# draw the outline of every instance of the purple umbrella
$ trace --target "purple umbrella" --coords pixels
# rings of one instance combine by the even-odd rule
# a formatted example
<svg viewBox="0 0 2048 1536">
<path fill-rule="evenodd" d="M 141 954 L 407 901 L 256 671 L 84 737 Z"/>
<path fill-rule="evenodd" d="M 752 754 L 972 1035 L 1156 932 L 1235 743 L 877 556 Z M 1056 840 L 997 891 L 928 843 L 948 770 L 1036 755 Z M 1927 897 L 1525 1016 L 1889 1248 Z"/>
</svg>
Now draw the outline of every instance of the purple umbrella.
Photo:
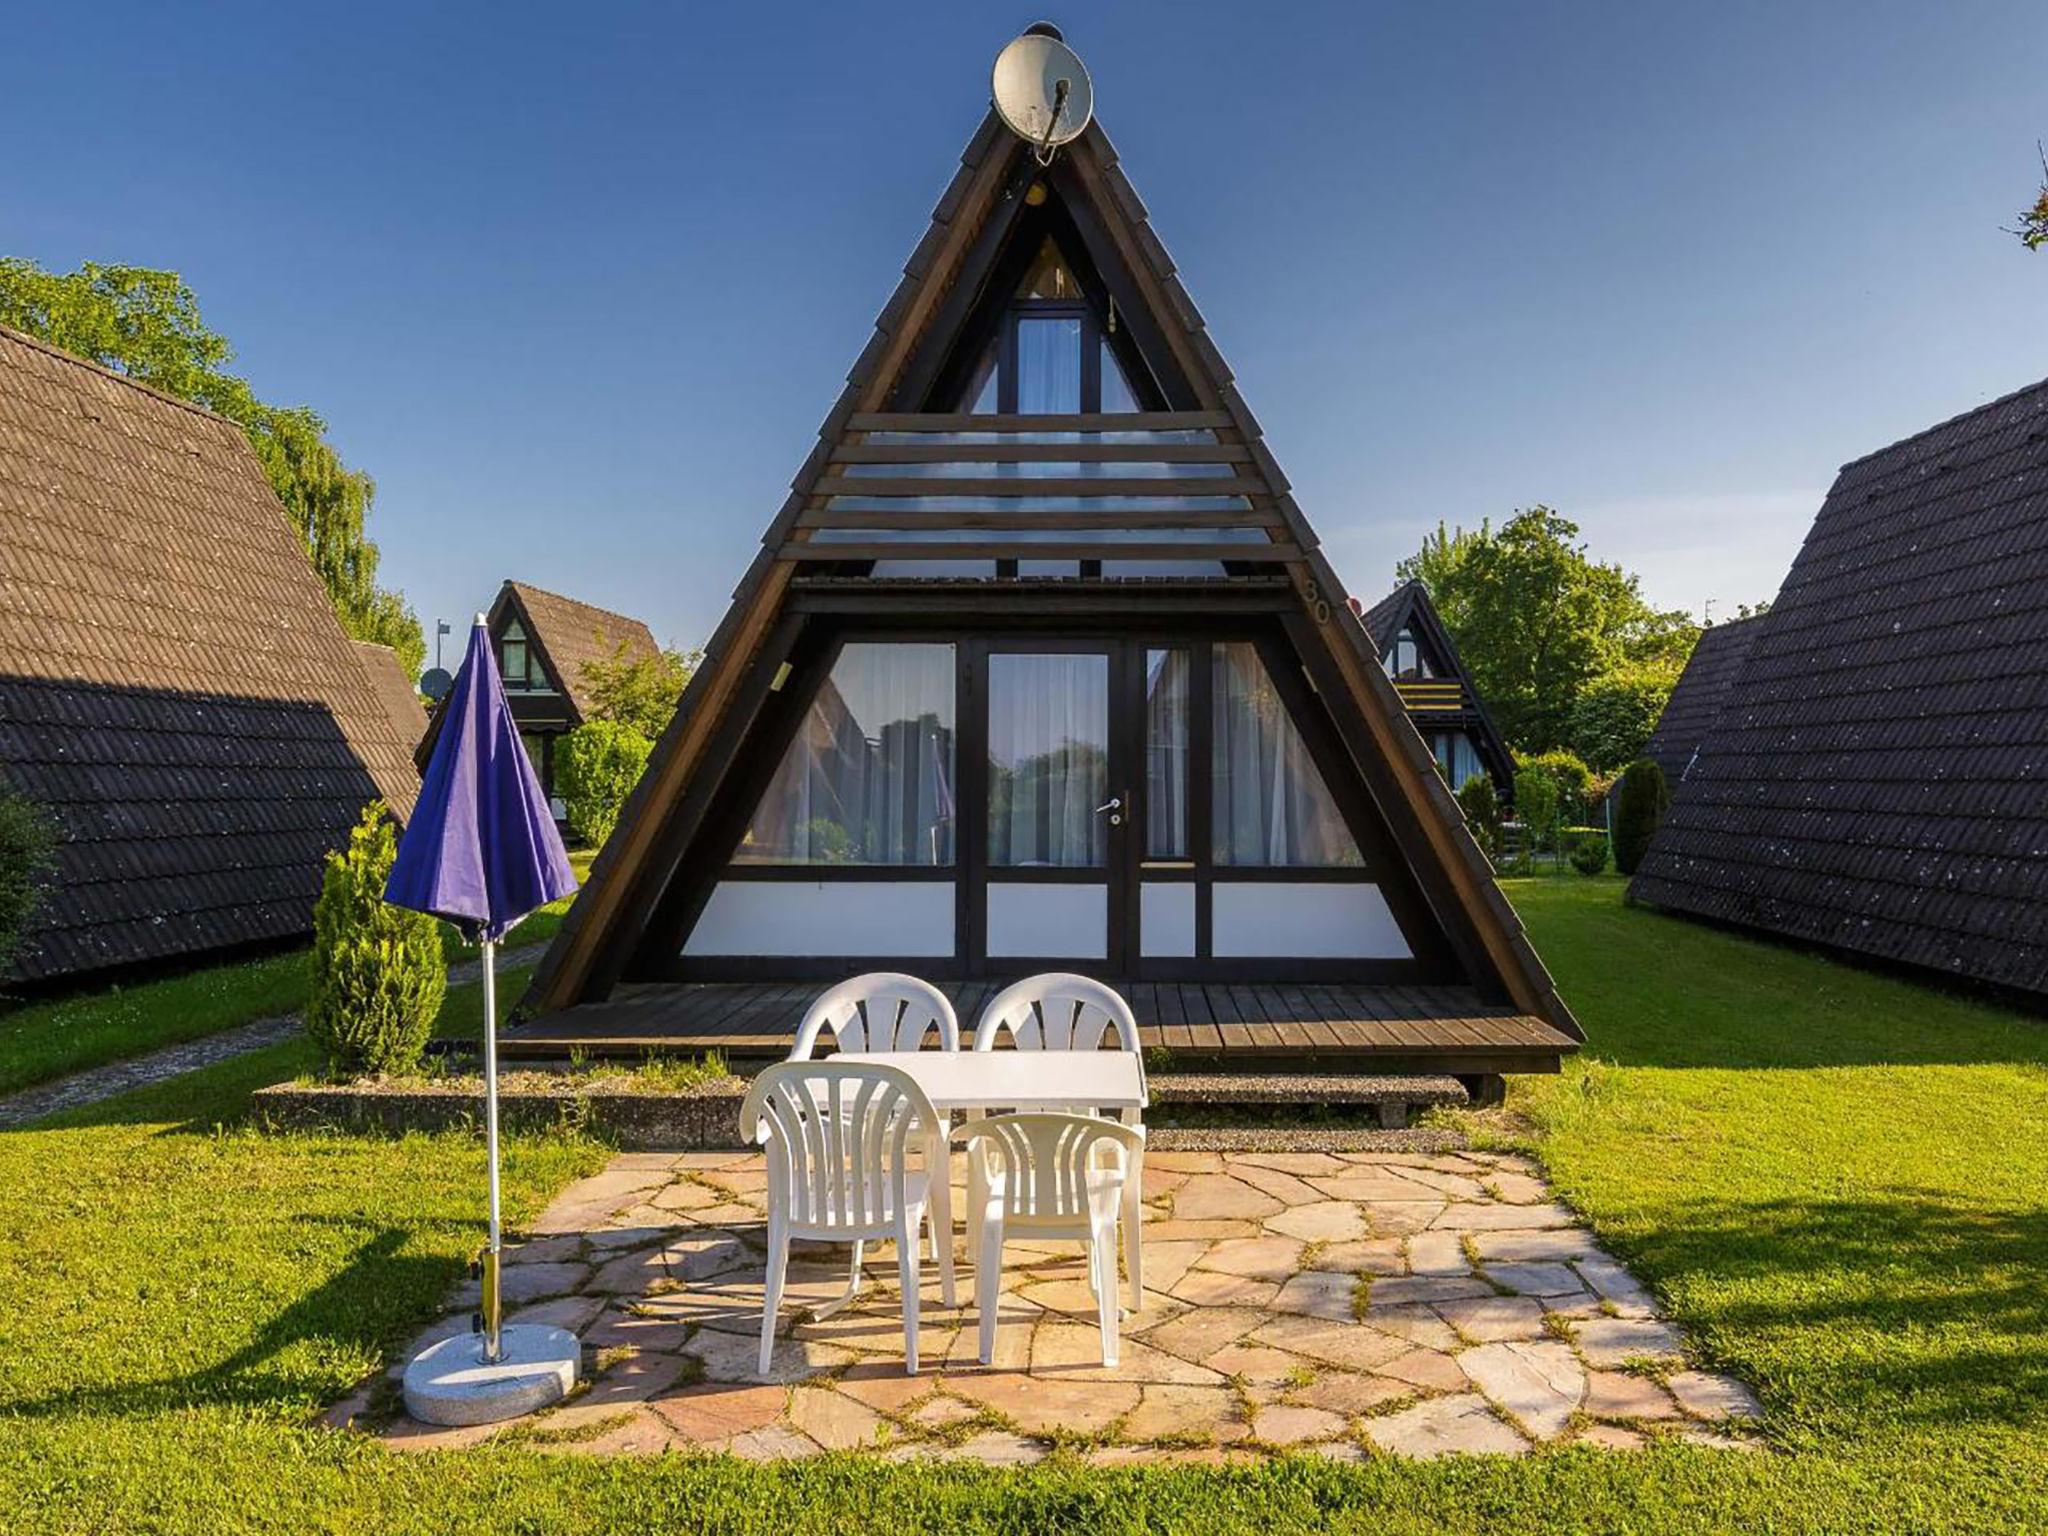
<svg viewBox="0 0 2048 1536">
<path fill-rule="evenodd" d="M 525 915 L 574 891 L 577 884 L 503 692 L 484 616 L 478 614 L 458 677 L 443 709 L 438 737 L 413 814 L 407 822 L 385 889 L 386 902 L 448 919 L 482 948 L 489 1195 L 489 1238 L 483 1266 L 482 1307 L 483 1360 L 494 1365 L 501 1357 L 499 1124 L 496 1070 L 494 957 L 498 943 Z"/>
</svg>

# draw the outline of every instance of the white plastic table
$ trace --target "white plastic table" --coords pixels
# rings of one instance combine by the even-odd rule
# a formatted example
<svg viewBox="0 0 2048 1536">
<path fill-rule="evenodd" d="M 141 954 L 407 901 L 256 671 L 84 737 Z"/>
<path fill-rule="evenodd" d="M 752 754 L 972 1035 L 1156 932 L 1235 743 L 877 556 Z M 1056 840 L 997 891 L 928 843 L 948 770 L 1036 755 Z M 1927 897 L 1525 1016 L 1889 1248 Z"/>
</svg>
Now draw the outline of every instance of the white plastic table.
<svg viewBox="0 0 2048 1536">
<path fill-rule="evenodd" d="M 914 1079 L 943 1117 L 961 1111 L 1005 1110 L 1019 1107 L 1080 1112 L 1109 1109 L 1127 1124 L 1136 1124 L 1149 1099 L 1140 1056 L 1132 1051 L 938 1050 L 867 1052 L 850 1059 L 898 1068 Z M 1132 1312 L 1142 1308 L 1143 1278 L 1141 1238 L 1143 1166 L 1141 1151 L 1126 1180 L 1120 1214 Z"/>
</svg>

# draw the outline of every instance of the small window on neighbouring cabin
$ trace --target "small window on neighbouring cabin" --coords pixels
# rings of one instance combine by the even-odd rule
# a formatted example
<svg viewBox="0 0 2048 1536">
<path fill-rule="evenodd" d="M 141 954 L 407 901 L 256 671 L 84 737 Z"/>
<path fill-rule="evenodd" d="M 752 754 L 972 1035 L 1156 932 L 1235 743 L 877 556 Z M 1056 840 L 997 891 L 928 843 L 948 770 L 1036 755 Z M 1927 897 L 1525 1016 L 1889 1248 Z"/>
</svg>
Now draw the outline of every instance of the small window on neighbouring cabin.
<svg viewBox="0 0 2048 1536">
<path fill-rule="evenodd" d="M 1015 295 L 1018 299 L 1072 301 L 1082 298 L 1081 287 L 1052 239 L 1048 236 L 1043 242 L 1033 263 L 1020 283 Z"/>
<path fill-rule="evenodd" d="M 734 863 L 748 864 L 947 866 L 954 862 L 955 802 L 955 648 L 950 644 L 861 642 L 844 645 L 755 811 Z"/>
<path fill-rule="evenodd" d="M 499 651 L 500 670 L 504 685 L 509 690 L 524 690 L 530 687 L 530 665 L 528 640 L 520 626 L 515 623 L 508 626 L 501 637 Z"/>
<path fill-rule="evenodd" d="M 1388 664 L 1390 675 L 1396 678 L 1429 678 L 1431 674 L 1428 664 L 1423 658 L 1412 632 L 1404 629 L 1397 635 Z"/>
<path fill-rule="evenodd" d="M 1250 643 L 1217 644 L 1212 675 L 1212 813 L 1214 862 L 1221 867 L 1356 867 L 1363 860 L 1337 804 L 1256 650 Z"/>
</svg>

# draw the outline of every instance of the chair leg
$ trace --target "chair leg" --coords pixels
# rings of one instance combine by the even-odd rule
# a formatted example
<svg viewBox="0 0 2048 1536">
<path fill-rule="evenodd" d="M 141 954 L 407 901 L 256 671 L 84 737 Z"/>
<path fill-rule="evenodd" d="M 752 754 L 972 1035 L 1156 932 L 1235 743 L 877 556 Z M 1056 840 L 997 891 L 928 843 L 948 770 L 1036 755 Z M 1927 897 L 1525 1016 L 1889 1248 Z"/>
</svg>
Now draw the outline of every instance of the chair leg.
<svg viewBox="0 0 2048 1536">
<path fill-rule="evenodd" d="M 1089 1253 L 1091 1271 L 1097 1278 L 1097 1302 L 1103 1366 L 1114 1367 L 1119 1363 L 1118 1307 L 1114 1268 L 1116 1261 L 1116 1234 L 1113 1228 L 1097 1230 L 1090 1240 Z"/>
<path fill-rule="evenodd" d="M 1003 1239 L 1003 1225 L 997 1221 L 984 1223 L 976 1256 L 976 1282 L 979 1337 L 979 1360 L 984 1365 L 992 1364 L 999 1313 Z"/>
<path fill-rule="evenodd" d="M 1143 1309 L 1144 1286 L 1142 1246 L 1143 1205 L 1142 1200 L 1143 1152 L 1140 1148 L 1131 1160 L 1128 1181 L 1123 1194 L 1121 1215 L 1124 1262 L 1129 1290 L 1129 1309 L 1134 1316 Z"/>
<path fill-rule="evenodd" d="M 939 1271 L 943 1303 L 949 1310 L 958 1306 L 952 1226 L 951 1189 L 946 1165 L 943 1160 L 938 1163 L 938 1173 L 931 1189 L 927 1218 L 931 1224 L 934 1254 Z"/>
<path fill-rule="evenodd" d="M 863 1271 L 864 1241 L 855 1239 L 851 1245 L 852 1252 L 848 1282 L 844 1290 L 837 1296 L 813 1310 L 812 1315 L 815 1320 L 823 1320 L 837 1314 L 856 1299 L 864 1277 Z"/>
<path fill-rule="evenodd" d="M 790 1242 L 785 1222 L 780 1213 L 771 1208 L 768 1235 L 768 1245 L 763 1302 L 763 1313 L 759 1360 L 759 1374 L 765 1376 L 770 1372 L 780 1300 L 784 1289 Z"/>
<path fill-rule="evenodd" d="M 906 1374 L 914 1376 L 918 1373 L 919 1295 L 920 1276 L 919 1256 L 921 1234 L 916 1226 L 914 1212 L 899 1217 L 896 1239 L 899 1259 L 899 1279 L 902 1291 L 902 1313 L 905 1335 Z"/>
</svg>

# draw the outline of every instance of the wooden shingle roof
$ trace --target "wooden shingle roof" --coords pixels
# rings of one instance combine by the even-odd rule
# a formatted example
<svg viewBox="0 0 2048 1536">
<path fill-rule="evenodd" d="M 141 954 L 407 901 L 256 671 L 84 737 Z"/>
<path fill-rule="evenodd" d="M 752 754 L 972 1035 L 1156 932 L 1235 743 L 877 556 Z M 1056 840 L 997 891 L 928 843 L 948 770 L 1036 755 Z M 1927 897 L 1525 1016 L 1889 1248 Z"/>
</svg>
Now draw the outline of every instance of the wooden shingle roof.
<svg viewBox="0 0 2048 1536">
<path fill-rule="evenodd" d="M 30 980 L 155 960 L 307 932 L 325 850 L 337 845 L 374 795 L 407 812 L 419 786 L 407 752 L 241 430 L 226 420 L 0 327 L 0 779 L 45 806 L 61 828 L 56 872 L 27 931 L 17 970 Z"/>
<path fill-rule="evenodd" d="M 1657 762 L 1673 790 L 1682 780 L 1732 692 L 1733 684 L 1761 626 L 1761 616 L 1720 623 L 1704 630 L 1642 754 Z"/>
<path fill-rule="evenodd" d="M 1769 613 L 1756 623 L 1747 658 L 1630 891 L 1661 907 L 2000 986 L 2048 994 L 2048 380 L 1844 466 Z"/>
<path fill-rule="evenodd" d="M 630 661 L 656 656 L 660 649 L 647 625 L 638 620 L 525 583 L 507 580 L 500 594 L 499 607 L 511 601 L 524 616 L 528 637 L 574 709 L 577 724 L 591 716 L 593 704 L 584 670 L 587 663 L 609 661 L 622 644 Z M 494 633 L 503 620 L 496 610 L 491 617 Z"/>
</svg>

